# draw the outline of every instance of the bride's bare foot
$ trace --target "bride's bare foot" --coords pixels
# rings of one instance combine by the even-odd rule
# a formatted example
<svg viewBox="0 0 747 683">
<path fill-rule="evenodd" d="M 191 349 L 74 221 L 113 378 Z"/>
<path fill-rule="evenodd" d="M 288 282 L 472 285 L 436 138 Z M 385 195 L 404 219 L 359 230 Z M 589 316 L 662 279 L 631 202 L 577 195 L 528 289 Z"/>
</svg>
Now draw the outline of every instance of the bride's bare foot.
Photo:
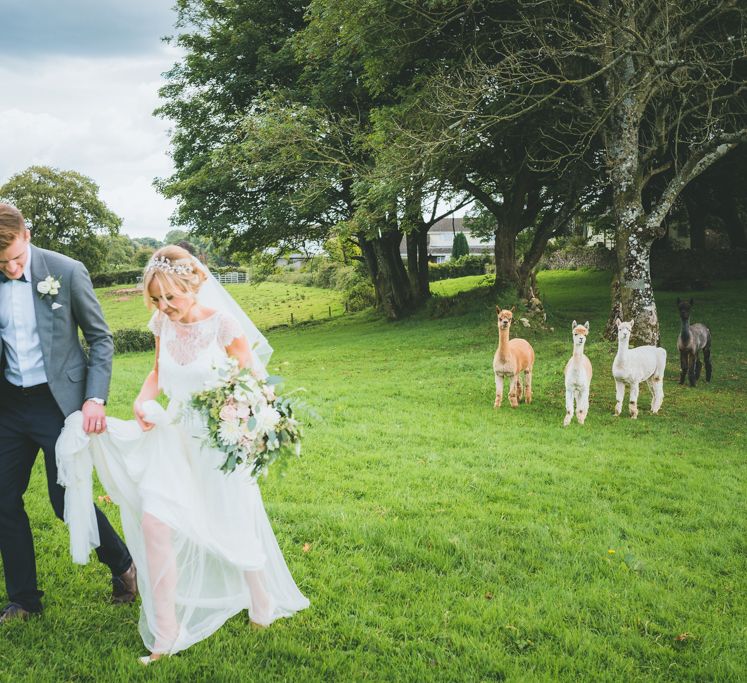
<svg viewBox="0 0 747 683">
<path fill-rule="evenodd" d="M 252 609 L 250 613 L 250 619 L 253 627 L 258 628 L 266 628 L 272 620 L 272 614 L 274 610 L 274 602 L 268 593 L 263 590 L 260 594 L 255 593 L 252 597 L 253 603 Z"/>
</svg>

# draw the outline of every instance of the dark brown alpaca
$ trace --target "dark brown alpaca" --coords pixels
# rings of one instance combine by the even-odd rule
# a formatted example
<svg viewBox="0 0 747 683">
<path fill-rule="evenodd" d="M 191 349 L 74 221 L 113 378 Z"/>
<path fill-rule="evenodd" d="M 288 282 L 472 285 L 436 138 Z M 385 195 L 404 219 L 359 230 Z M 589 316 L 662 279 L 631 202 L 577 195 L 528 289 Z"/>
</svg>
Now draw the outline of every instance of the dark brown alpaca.
<svg viewBox="0 0 747 683">
<path fill-rule="evenodd" d="M 677 301 L 681 322 L 681 330 L 677 342 L 677 347 L 680 353 L 681 371 L 680 384 L 684 384 L 686 375 L 688 376 L 690 385 L 694 387 L 700 375 L 702 366 L 698 355 L 702 349 L 706 372 L 706 381 L 711 382 L 712 366 L 710 358 L 711 352 L 711 334 L 709 329 L 701 323 L 690 324 L 690 310 L 694 303 L 692 297 L 689 302 L 680 300 L 678 296 Z"/>
</svg>

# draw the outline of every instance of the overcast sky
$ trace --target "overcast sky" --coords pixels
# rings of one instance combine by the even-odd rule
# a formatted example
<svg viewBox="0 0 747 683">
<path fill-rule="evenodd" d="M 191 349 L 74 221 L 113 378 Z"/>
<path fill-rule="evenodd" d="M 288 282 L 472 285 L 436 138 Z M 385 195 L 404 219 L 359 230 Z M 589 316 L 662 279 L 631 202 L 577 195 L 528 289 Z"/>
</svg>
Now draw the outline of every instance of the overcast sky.
<svg viewBox="0 0 747 683">
<path fill-rule="evenodd" d="M 122 232 L 131 236 L 163 237 L 170 227 L 168 218 L 174 207 L 152 187 L 153 178 L 170 175 L 172 168 L 168 152 L 168 122 L 151 115 L 160 102 L 156 92 L 163 82 L 161 74 L 174 64 L 178 54 L 160 39 L 172 33 L 175 17 L 170 0 L 0 0 L 0 88 L 0 184 L 35 163 L 83 173 L 99 184 L 101 197 L 124 221 Z"/>
</svg>

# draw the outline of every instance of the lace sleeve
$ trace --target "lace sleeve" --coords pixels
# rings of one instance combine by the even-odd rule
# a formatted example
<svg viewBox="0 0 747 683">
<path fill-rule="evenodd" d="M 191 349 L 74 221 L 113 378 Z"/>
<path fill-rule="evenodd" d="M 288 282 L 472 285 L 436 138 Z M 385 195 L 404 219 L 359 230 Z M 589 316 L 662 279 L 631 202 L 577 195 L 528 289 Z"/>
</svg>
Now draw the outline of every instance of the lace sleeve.
<svg viewBox="0 0 747 683">
<path fill-rule="evenodd" d="M 223 347 L 228 347 L 235 338 L 240 337 L 244 334 L 240 324 L 234 317 L 223 312 L 220 316 L 217 335 L 219 344 Z"/>
<path fill-rule="evenodd" d="M 148 324 L 149 328 L 155 336 L 159 337 L 161 333 L 163 318 L 159 310 L 155 310 Z"/>
</svg>

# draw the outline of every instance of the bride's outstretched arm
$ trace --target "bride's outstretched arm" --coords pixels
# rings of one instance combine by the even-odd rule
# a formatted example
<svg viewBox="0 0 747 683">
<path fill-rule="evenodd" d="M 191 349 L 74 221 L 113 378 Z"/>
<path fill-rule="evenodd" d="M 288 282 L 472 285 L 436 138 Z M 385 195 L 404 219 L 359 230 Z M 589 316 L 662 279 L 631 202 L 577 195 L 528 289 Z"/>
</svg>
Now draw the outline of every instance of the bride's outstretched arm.
<svg viewBox="0 0 747 683">
<path fill-rule="evenodd" d="M 252 372 L 259 378 L 266 378 L 267 372 L 257 360 L 255 355 L 250 348 L 247 338 L 243 335 L 234 338 L 230 344 L 225 349 L 228 356 L 237 359 L 241 368 L 249 367 Z"/>
<path fill-rule="evenodd" d="M 155 356 L 154 367 L 145 379 L 138 395 L 134 402 L 134 413 L 137 421 L 143 431 L 148 431 L 154 427 L 153 424 L 145 421 L 142 406 L 146 401 L 155 399 L 159 395 L 158 368 L 158 362 L 160 342 L 160 337 L 155 336 Z"/>
</svg>

